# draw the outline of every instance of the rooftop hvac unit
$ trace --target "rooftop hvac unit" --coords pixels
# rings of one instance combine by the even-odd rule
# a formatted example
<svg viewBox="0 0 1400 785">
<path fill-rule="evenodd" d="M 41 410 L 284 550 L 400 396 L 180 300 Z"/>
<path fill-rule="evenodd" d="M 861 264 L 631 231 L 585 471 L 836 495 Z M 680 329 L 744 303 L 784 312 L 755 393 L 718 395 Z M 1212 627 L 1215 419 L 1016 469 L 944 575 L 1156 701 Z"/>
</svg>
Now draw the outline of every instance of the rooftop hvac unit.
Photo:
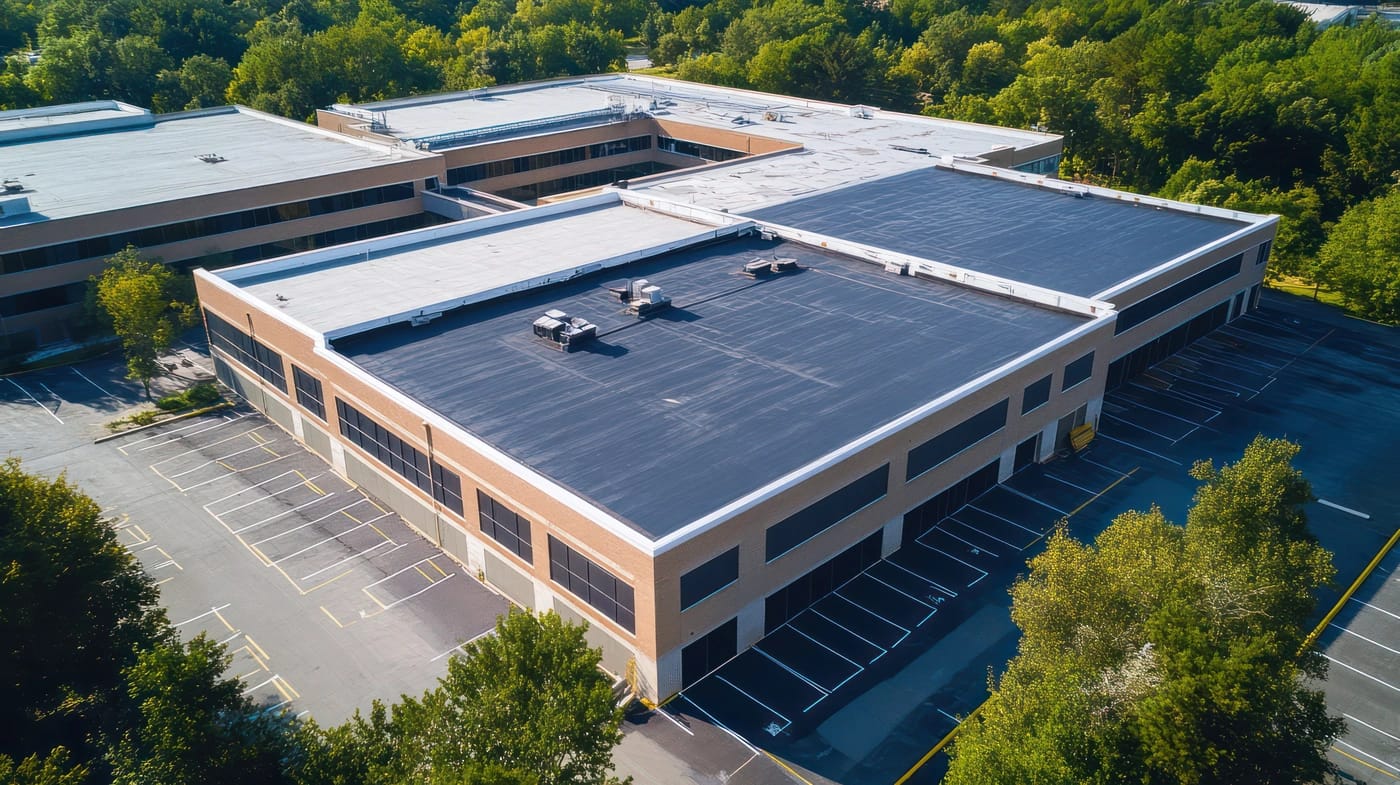
<svg viewBox="0 0 1400 785">
<path fill-rule="evenodd" d="M 16 193 L 24 190 L 24 186 L 19 180 L 12 178 L 5 178 L 1 187 L 5 193 Z"/>
<path fill-rule="evenodd" d="M 640 317 L 669 306 L 671 302 L 670 298 L 664 294 L 659 286 L 653 285 L 646 279 L 636 279 L 628 282 L 627 286 L 609 289 L 632 311 Z"/>
<path fill-rule="evenodd" d="M 552 309 L 533 322 L 533 333 L 549 346 L 564 352 L 572 352 L 596 338 L 598 330 L 597 326 L 580 317 L 570 317 L 563 310 Z"/>
<path fill-rule="evenodd" d="M 755 278 L 763 278 L 799 270 L 800 266 L 795 258 L 781 257 L 769 260 L 757 258 L 744 264 L 741 270 L 743 274 Z"/>
<path fill-rule="evenodd" d="M 885 261 L 884 268 L 887 273 L 891 273 L 897 275 L 907 275 L 909 272 L 909 266 L 907 262 L 893 261 Z"/>
</svg>

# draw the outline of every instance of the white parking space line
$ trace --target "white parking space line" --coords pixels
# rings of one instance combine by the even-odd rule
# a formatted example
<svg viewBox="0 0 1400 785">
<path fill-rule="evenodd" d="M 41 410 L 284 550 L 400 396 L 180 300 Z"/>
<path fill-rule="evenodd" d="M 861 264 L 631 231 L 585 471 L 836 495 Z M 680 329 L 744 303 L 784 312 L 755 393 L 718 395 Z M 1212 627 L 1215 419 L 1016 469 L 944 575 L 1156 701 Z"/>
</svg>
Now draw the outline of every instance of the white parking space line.
<svg viewBox="0 0 1400 785">
<path fill-rule="evenodd" d="M 251 415 L 241 414 L 235 417 L 223 417 L 213 426 L 204 421 L 193 423 L 187 426 L 156 434 L 119 447 L 119 450 L 126 454 L 129 449 L 153 440 L 164 439 L 155 443 L 140 447 L 137 451 L 142 452 L 158 448 L 175 443 L 185 438 L 218 429 L 246 418 Z M 201 426 L 206 426 L 188 433 L 183 432 Z M 179 433 L 180 435 L 171 437 L 169 435 Z"/>
<path fill-rule="evenodd" d="M 206 450 L 251 434 L 267 426 L 261 425 L 247 431 L 223 438 L 211 443 L 195 447 L 169 456 L 153 463 L 152 467 L 163 465 L 191 454 L 203 454 Z M 209 460 L 205 465 L 221 458 Z"/>
<path fill-rule="evenodd" d="M 1400 742 L 1400 737 L 1379 728 L 1373 725 L 1351 715 L 1343 713 L 1343 717 L 1349 721 L 1359 724 L 1396 742 Z"/>
<path fill-rule="evenodd" d="M 453 574 L 449 573 L 440 579 L 432 582 L 423 588 L 413 593 L 386 604 L 380 603 L 383 610 L 389 610 L 434 588 L 452 578 Z"/>
<path fill-rule="evenodd" d="M 844 595 L 842 595 L 839 589 L 831 593 L 843 600 L 870 615 L 899 629 L 904 631 L 904 635 L 897 641 L 891 644 L 890 649 L 896 647 L 906 639 L 910 635 L 912 631 L 902 625 L 898 624 L 866 607 Z"/>
<path fill-rule="evenodd" d="M 1165 396 L 1211 412 L 1210 416 L 1204 420 L 1203 425 L 1210 422 L 1221 414 L 1223 410 L 1219 406 L 1183 392 L 1170 389 L 1150 387 L 1142 384 L 1137 381 L 1132 381 L 1126 385 L 1151 393 Z"/>
<path fill-rule="evenodd" d="M 974 580 L 968 584 L 969 589 L 988 576 L 988 572 L 974 565 L 960 559 L 934 546 L 928 545 L 919 541 L 918 544 L 947 558 L 959 563 L 981 574 Z"/>
<path fill-rule="evenodd" d="M 1144 426 L 1136 422 L 1115 415 L 1105 410 L 1102 414 L 1103 417 L 1113 419 L 1137 429 L 1163 439 L 1174 445 L 1175 444 L 1193 433 L 1197 428 L 1195 427 L 1180 438 L 1174 438 L 1158 432 Z"/>
<path fill-rule="evenodd" d="M 364 549 L 354 554 L 336 562 L 328 566 L 317 570 L 301 578 L 302 581 L 306 581 L 330 570 L 345 564 L 351 561 L 368 556 L 372 552 L 385 545 L 392 545 L 394 547 L 384 553 L 386 555 L 406 546 L 407 548 L 407 543 L 394 543 L 388 539 Z"/>
<path fill-rule="evenodd" d="M 856 632 L 843 625 L 812 607 L 807 609 L 812 613 L 874 648 L 879 649 L 881 653 L 872 659 L 871 663 L 888 653 L 889 649 L 873 642 Z"/>
<path fill-rule="evenodd" d="M 68 369 L 95 388 L 105 396 L 119 403 L 122 402 L 116 396 L 74 367 Z"/>
<path fill-rule="evenodd" d="M 1123 472 L 1096 461 L 1086 456 L 1079 456 L 1079 459 L 1104 469 L 1114 474 L 1119 478 L 1127 477 L 1128 475 Z"/>
<path fill-rule="evenodd" d="M 230 606 L 230 602 L 223 605 L 211 608 L 210 610 L 175 624 L 172 626 L 177 628 L 212 615 L 217 614 Z"/>
<path fill-rule="evenodd" d="M 915 596 L 867 572 L 867 576 L 878 583 L 900 594 L 933 611 L 936 611 L 936 607 L 928 601 Z M 920 626 L 934 614 L 930 613 L 922 620 L 915 625 L 916 627 Z"/>
<path fill-rule="evenodd" d="M 365 586 L 364 589 L 370 589 L 395 577 L 409 570 L 414 569 L 430 561 L 432 557 L 428 557 L 408 565 Z"/>
<path fill-rule="evenodd" d="M 941 531 L 946 535 L 967 545 L 971 548 L 978 554 L 985 554 L 995 558 L 999 558 L 998 554 L 980 545 L 971 542 L 958 536 L 946 528 L 941 524 L 932 531 Z M 991 537 L 989 534 L 985 536 Z"/>
<path fill-rule="evenodd" d="M 940 708 L 936 710 L 946 718 L 956 724 L 961 724 L 961 720 Z"/>
<path fill-rule="evenodd" d="M 437 655 L 430 659 L 430 662 L 435 662 L 451 654 L 456 651 L 463 651 L 465 646 L 478 640 L 493 634 L 495 630 L 491 628 L 474 636 L 467 640 L 462 642 L 440 654 Z"/>
<path fill-rule="evenodd" d="M 1068 513 L 1057 508 L 1026 493 L 1020 491 L 1008 485 L 1003 484 L 1001 487 L 1027 500 L 1044 507 L 1063 516 L 1068 516 Z"/>
<path fill-rule="evenodd" d="M 1084 487 L 1077 484 L 1061 478 L 1048 472 L 1044 472 L 1043 475 L 1046 478 L 1089 494 L 1094 495 L 1099 492 Z"/>
<path fill-rule="evenodd" d="M 212 478 L 189 486 L 182 487 L 176 486 L 181 492 L 185 492 L 211 484 L 227 478 L 236 476 L 246 471 L 267 466 L 285 459 L 292 456 L 292 453 L 278 455 L 270 460 L 239 469 L 230 470 Z"/>
<path fill-rule="evenodd" d="M 1323 653 L 1323 656 L 1331 662 L 1340 666 L 1361 676 L 1373 681 L 1394 691 L 1400 692 L 1400 688 L 1390 683 L 1346 663 L 1340 660 Z"/>
<path fill-rule="evenodd" d="M 18 389 L 37 406 L 61 425 L 65 423 L 52 411 L 38 401 L 31 393 L 12 378 L 6 378 L 10 383 Z"/>
<path fill-rule="evenodd" d="M 297 472 L 294 470 L 290 470 L 262 482 L 241 489 L 214 500 L 204 505 L 207 510 L 214 505 L 256 489 Z M 298 482 L 288 488 L 259 497 L 244 505 L 226 510 L 222 514 L 226 514 L 256 503 L 267 500 L 270 496 L 275 496 L 303 483 Z M 318 474 L 311 480 L 322 475 Z"/>
<path fill-rule="evenodd" d="M 1371 515 L 1343 506 L 1327 500 L 1319 498 L 1317 501 L 1325 506 L 1341 511 L 1366 520 L 1370 520 Z"/>
<path fill-rule="evenodd" d="M 1350 635 L 1394 654 L 1400 655 L 1400 651 L 1390 646 L 1386 645 L 1334 623 L 1329 623 L 1329 627 L 1335 628 L 1345 634 Z"/>
<path fill-rule="evenodd" d="M 818 691 L 822 696 L 802 711 L 805 713 L 830 694 L 828 691 L 804 675 L 762 649 L 761 642 L 752 647 L 757 653 L 775 664 Z"/>
<path fill-rule="evenodd" d="M 1005 540 L 983 531 L 955 517 L 952 517 L 945 520 L 950 520 L 955 524 L 975 532 L 1018 551 L 1024 550 L 1023 548 Z"/>
<path fill-rule="evenodd" d="M 694 737 L 694 732 L 685 726 L 668 711 L 660 708 L 655 710 L 655 712 L 671 722 L 678 728 L 688 735 Z"/>
<path fill-rule="evenodd" d="M 1191 425 L 1197 428 L 1202 427 L 1204 424 L 1191 419 L 1167 412 L 1128 398 L 1125 408 L 1132 409 L 1141 409 L 1153 412 Z"/>
<path fill-rule="evenodd" d="M 290 529 L 285 530 L 273 535 L 251 543 L 255 547 L 263 544 L 314 525 L 334 516 L 342 513 L 364 503 L 369 503 L 368 499 L 362 497 L 355 501 L 329 513 Z M 347 516 L 350 520 L 355 521 L 353 517 Z M 386 517 L 387 514 L 375 519 Z"/>
<path fill-rule="evenodd" d="M 1379 607 L 1353 597 L 1348 600 L 1357 603 L 1368 608 L 1379 612 L 1398 620 L 1400 620 L 1400 614 Z"/>
<path fill-rule="evenodd" d="M 360 524 L 345 531 L 324 539 L 293 553 L 272 561 L 274 565 L 279 564 L 289 559 L 302 554 L 322 545 L 328 543 L 353 532 L 371 525 L 376 522 L 386 517 L 389 517 L 389 512 Z"/>
<path fill-rule="evenodd" d="M 208 466 L 219 463 L 229 458 L 264 448 L 268 444 L 275 443 L 279 440 L 274 439 L 268 442 L 256 445 L 211 459 L 188 470 L 173 474 L 168 476 L 168 479 L 173 479 L 185 476 Z M 237 471 L 235 468 L 230 471 Z"/>
<path fill-rule="evenodd" d="M 1030 534 L 1037 535 L 1041 535 L 1042 533 L 1011 520 L 995 513 L 990 512 L 977 506 L 972 504 L 965 505 L 979 512 L 1001 520 L 1025 531 Z"/>
<path fill-rule="evenodd" d="M 1180 462 L 1130 442 L 1108 436 L 1102 432 L 1098 432 L 1097 437 L 1135 449 L 1158 458 L 1174 465 L 1181 466 Z"/>
<path fill-rule="evenodd" d="M 958 598 L 958 593 L 923 575 L 901 565 L 891 560 L 886 559 L 885 561 L 891 565 L 919 579 L 928 583 L 951 598 Z"/>
<path fill-rule="evenodd" d="M 337 494 L 333 491 L 302 504 L 281 512 L 265 518 L 257 522 L 244 526 L 231 532 L 235 534 L 240 534 L 253 528 L 265 525 L 275 520 L 284 516 L 289 515 L 304 508 L 321 502 Z M 350 507 L 346 507 L 336 512 L 339 512 Z M 296 531 L 294 529 L 288 531 Z M 361 503 L 356 501 L 356 504 Z M 355 506 L 353 504 L 349 506 Z M 333 516 L 335 513 L 331 513 Z M 361 501 L 366 501 L 362 499 Z"/>
<path fill-rule="evenodd" d="M 1395 764 L 1378 757 L 1342 740 L 1336 739 L 1335 743 L 1367 758 L 1383 765 L 1394 771 L 1400 772 L 1400 767 Z M 1391 774 L 1393 777 L 1398 775 Z"/>
<path fill-rule="evenodd" d="M 791 721 L 781 713 L 773 709 L 763 702 L 754 697 L 716 672 L 713 677 L 723 682 L 753 702 L 766 710 L 780 719 L 785 723 L 777 732 L 780 733 L 791 725 Z M 693 705 L 698 705 L 691 701 Z"/>
<path fill-rule="evenodd" d="M 718 728 L 729 735 L 736 740 L 747 749 L 751 751 L 753 757 L 746 761 L 745 765 L 760 754 L 758 749 L 740 735 L 728 728 L 697 702 L 688 696 L 683 696 L 687 702 L 697 710 L 703 714 Z"/>
<path fill-rule="evenodd" d="M 796 633 L 851 664 L 858 668 L 857 675 L 865 670 L 864 666 L 828 646 L 817 639 L 805 633 L 801 630 L 793 626 L 789 623 L 784 625 Z"/>
</svg>

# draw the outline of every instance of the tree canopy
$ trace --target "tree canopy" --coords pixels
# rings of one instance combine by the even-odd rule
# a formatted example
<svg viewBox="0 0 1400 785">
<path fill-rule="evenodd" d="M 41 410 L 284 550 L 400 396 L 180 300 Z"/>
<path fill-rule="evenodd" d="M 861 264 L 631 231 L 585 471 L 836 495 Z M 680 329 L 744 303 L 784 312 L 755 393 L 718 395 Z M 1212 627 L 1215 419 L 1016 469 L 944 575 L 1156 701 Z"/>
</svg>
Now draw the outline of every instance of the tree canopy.
<svg viewBox="0 0 1400 785">
<path fill-rule="evenodd" d="M 1309 485 L 1291 462 L 1299 447 L 1286 441 L 1259 437 L 1235 463 L 1222 467 L 1198 462 L 1191 475 L 1201 482 L 1183 527 L 1169 522 L 1158 509 L 1122 514 L 1090 544 L 1078 542 L 1061 527 L 1012 588 L 1012 617 L 1022 632 L 1020 648 L 976 718 L 969 720 L 953 743 L 947 783 L 1179 783 L 1199 785 L 1246 782 L 1319 783 L 1330 768 L 1324 753 L 1344 725 L 1327 715 L 1322 694 L 1307 679 L 1324 676 L 1326 662 L 1317 652 L 1300 651 L 1315 602 L 1314 591 L 1333 577 L 1331 557 L 1308 532 L 1302 506 L 1312 498 Z"/>
<path fill-rule="evenodd" d="M 91 299 L 100 311 L 99 316 L 109 322 L 121 343 L 126 360 L 129 379 L 143 383 L 146 394 L 150 399 L 150 380 L 161 373 L 158 358 L 168 351 L 181 329 L 193 323 L 195 311 L 187 282 L 160 262 L 144 259 L 135 248 L 130 246 L 108 259 L 102 274 L 91 279 Z"/>
</svg>

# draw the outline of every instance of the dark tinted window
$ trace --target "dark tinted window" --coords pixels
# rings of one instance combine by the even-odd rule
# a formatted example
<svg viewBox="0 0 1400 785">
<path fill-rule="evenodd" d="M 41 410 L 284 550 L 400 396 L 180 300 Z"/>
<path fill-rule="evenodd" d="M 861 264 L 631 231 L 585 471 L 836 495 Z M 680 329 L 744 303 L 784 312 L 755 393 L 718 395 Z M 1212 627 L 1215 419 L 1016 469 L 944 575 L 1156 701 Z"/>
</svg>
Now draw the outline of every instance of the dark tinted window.
<svg viewBox="0 0 1400 785">
<path fill-rule="evenodd" d="M 862 572 L 880 559 L 882 532 L 877 531 L 855 545 L 809 572 L 768 597 L 765 602 L 765 634 L 770 633 L 807 608 Z"/>
<path fill-rule="evenodd" d="M 1062 382 L 1062 391 L 1067 390 L 1090 378 L 1093 368 L 1094 352 L 1091 351 L 1065 366 Z"/>
<path fill-rule="evenodd" d="M 739 569 L 739 550 L 737 546 L 682 575 L 680 582 L 680 608 L 684 610 L 702 601 L 737 580 Z"/>
<path fill-rule="evenodd" d="M 889 468 L 886 464 L 768 528 L 766 535 L 766 560 L 771 561 L 884 496 L 887 492 Z"/>
<path fill-rule="evenodd" d="M 326 420 L 321 381 L 311 376 L 297 366 L 293 365 L 293 380 L 297 401 L 304 408 L 322 420 Z"/>
<path fill-rule="evenodd" d="M 418 488 L 460 516 L 464 514 L 459 476 L 430 459 L 426 455 L 347 403 L 337 398 L 336 403 L 338 421 L 341 435 Z"/>
<path fill-rule="evenodd" d="M 912 544 L 919 537 L 983 492 L 997 484 L 1000 463 L 1000 459 L 990 463 L 968 477 L 941 492 L 904 515 L 903 522 L 902 545 Z"/>
<path fill-rule="evenodd" d="M 477 497 L 481 530 L 493 539 L 528 563 L 532 563 L 533 559 L 530 522 L 507 507 L 478 489 Z"/>
<path fill-rule="evenodd" d="M 1024 389 L 1021 410 L 1022 416 L 1049 401 L 1052 379 L 1050 374 L 1030 385 Z"/>
<path fill-rule="evenodd" d="M 551 580 L 562 586 L 629 632 L 635 632 L 634 590 L 631 586 L 619 580 L 609 572 L 553 536 L 548 536 Z"/>
<path fill-rule="evenodd" d="M 1001 429 L 1005 426 L 1009 405 L 1009 399 L 1004 399 L 911 450 L 908 455 L 907 479 L 912 480 Z"/>
<path fill-rule="evenodd" d="M 284 392 L 286 388 L 285 370 L 281 355 L 222 318 L 206 310 L 205 317 L 211 345 L 221 350 L 232 358 Z"/>
<path fill-rule="evenodd" d="M 1115 322 L 1115 334 L 1120 334 L 1236 275 L 1240 272 L 1243 255 L 1240 254 L 1195 274 L 1120 311 Z"/>
</svg>

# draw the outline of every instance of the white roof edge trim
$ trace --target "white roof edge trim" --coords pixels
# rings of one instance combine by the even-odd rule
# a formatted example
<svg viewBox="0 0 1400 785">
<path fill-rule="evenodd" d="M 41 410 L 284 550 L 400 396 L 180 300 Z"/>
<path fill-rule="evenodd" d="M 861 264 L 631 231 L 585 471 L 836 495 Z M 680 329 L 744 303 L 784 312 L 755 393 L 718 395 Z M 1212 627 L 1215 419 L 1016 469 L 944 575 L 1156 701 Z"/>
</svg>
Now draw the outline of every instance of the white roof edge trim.
<svg viewBox="0 0 1400 785">
<path fill-rule="evenodd" d="M 656 557 L 758 505 L 794 487 L 909 425 L 957 402 L 968 394 L 1037 360 L 1095 330 L 1110 329 L 1117 316 L 1111 312 L 1101 318 L 1092 320 L 1071 330 L 1049 342 L 969 381 L 955 389 L 875 429 L 837 449 L 738 499 L 654 542 L 650 555 Z"/>
<path fill-rule="evenodd" d="M 390 385 L 382 381 L 322 343 L 318 343 L 314 352 L 351 377 L 427 422 L 437 432 L 448 436 L 541 491 L 551 498 L 645 554 L 652 554 L 654 544 L 650 539 L 571 490 L 529 467 L 484 441 Z"/>
<path fill-rule="evenodd" d="M 571 267 L 475 293 L 423 306 L 407 311 L 327 331 L 325 335 L 329 341 L 380 327 L 407 321 L 419 316 L 432 316 L 456 308 L 562 282 L 603 270 L 625 265 L 636 261 L 682 249 L 722 237 L 735 235 L 753 226 L 750 221 L 747 226 L 740 224 L 710 229 L 682 239 L 628 252 L 602 260 Z"/>
<path fill-rule="evenodd" d="M 331 363 L 351 377 L 418 416 L 439 432 L 450 436 L 546 494 L 645 554 L 652 553 L 653 541 L 567 488 L 521 463 L 369 373 L 327 346 L 324 337 L 258 299 L 249 298 L 242 291 L 200 268 L 195 275 L 221 291 L 234 296 L 239 302 L 312 338 L 315 354 Z"/>
<path fill-rule="evenodd" d="M 439 153 L 422 151 L 406 146 L 367 139 L 337 132 L 312 124 L 295 121 L 246 106 L 237 104 L 232 107 L 239 113 L 324 137 L 329 139 L 376 152 L 398 154 L 406 158 L 429 159 L 440 157 Z"/>
<path fill-rule="evenodd" d="M 1096 298 L 1106 300 L 1124 292 L 1141 283 L 1172 269 L 1180 266 L 1256 232 L 1264 231 L 1277 224 L 1279 216 L 1269 216 L 1258 223 L 1246 226 L 1231 234 L 1181 255 L 1158 266 L 1117 284 L 1110 288 L 1096 294 Z"/>
<path fill-rule="evenodd" d="M 1157 207 L 1170 210 L 1256 224 L 1264 222 L 1272 216 L 1190 203 L 1075 182 L 962 160 L 955 156 L 944 156 L 934 160 L 934 167 L 966 172 L 1068 193 L 1078 192 L 1145 206 Z"/>
<path fill-rule="evenodd" d="M 234 282 L 266 274 L 286 272 L 305 267 L 399 248 L 420 243 L 472 234 L 544 217 L 620 202 L 614 192 L 604 192 L 571 200 L 463 220 L 325 248 L 302 252 L 218 270 L 215 274 L 227 281 Z"/>
<path fill-rule="evenodd" d="M 663 213 L 691 220 L 718 224 L 748 222 L 781 238 L 880 264 L 890 261 L 908 265 L 913 269 L 919 269 L 938 280 L 967 287 L 996 296 L 1014 299 L 1077 315 L 1095 318 L 1115 309 L 1112 304 L 1096 298 L 1088 298 L 903 253 L 760 220 L 749 220 L 742 216 L 680 202 L 655 194 L 636 194 L 621 190 L 623 201 Z"/>
<path fill-rule="evenodd" d="M 221 292 L 229 295 L 249 309 L 257 311 L 261 314 L 272 318 L 313 340 L 318 345 L 324 344 L 324 337 L 318 332 L 299 321 L 289 317 L 258 298 L 248 296 L 244 291 L 223 279 L 216 274 L 202 268 L 198 268 L 193 271 L 193 277 L 198 281 L 203 281 Z"/>
</svg>

